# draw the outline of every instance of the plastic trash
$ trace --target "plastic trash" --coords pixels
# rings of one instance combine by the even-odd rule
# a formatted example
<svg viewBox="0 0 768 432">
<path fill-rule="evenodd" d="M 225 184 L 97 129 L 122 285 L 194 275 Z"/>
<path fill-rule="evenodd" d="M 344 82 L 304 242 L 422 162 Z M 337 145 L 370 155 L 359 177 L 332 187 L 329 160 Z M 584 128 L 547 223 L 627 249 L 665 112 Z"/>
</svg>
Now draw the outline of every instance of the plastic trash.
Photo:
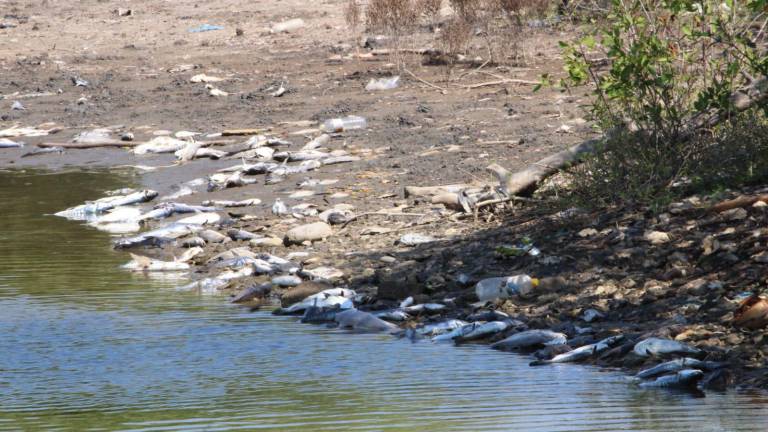
<svg viewBox="0 0 768 432">
<path fill-rule="evenodd" d="M 292 19 L 279 23 L 274 24 L 271 29 L 271 33 L 275 33 L 290 32 L 297 30 L 305 26 L 305 24 L 303 20 L 299 18 L 295 18 L 297 19 Z"/>
<path fill-rule="evenodd" d="M 18 101 L 15 101 L 12 103 L 11 110 L 26 110 L 26 109 L 22 103 Z"/>
<path fill-rule="evenodd" d="M 223 30 L 224 28 L 223 26 L 206 24 L 201 25 L 197 27 L 191 28 L 187 31 L 190 33 L 198 33 L 212 31 Z"/>
<path fill-rule="evenodd" d="M 321 125 L 321 129 L 326 132 L 339 132 L 357 129 L 363 129 L 367 127 L 367 122 L 365 118 L 358 116 L 348 116 L 343 118 L 336 118 L 327 120 Z"/>
<path fill-rule="evenodd" d="M 508 298 L 515 295 L 524 296 L 530 293 L 533 289 L 539 285 L 539 280 L 526 275 L 516 275 L 507 277 L 499 277 L 484 279 L 477 283 L 476 288 L 476 294 L 480 301 L 486 301 L 490 300 Z"/>
<path fill-rule="evenodd" d="M 397 88 L 399 85 L 400 76 L 396 76 L 389 78 L 375 79 L 371 79 L 365 88 L 368 91 L 373 91 L 388 90 Z"/>
</svg>

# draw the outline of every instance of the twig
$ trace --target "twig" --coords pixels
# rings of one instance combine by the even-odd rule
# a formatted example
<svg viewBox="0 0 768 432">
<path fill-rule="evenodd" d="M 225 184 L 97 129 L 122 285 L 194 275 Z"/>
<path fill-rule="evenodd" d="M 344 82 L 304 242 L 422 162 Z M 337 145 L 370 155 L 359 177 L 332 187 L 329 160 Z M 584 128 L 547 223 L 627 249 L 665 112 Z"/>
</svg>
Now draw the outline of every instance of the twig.
<svg viewBox="0 0 768 432">
<path fill-rule="evenodd" d="M 447 92 L 447 89 L 438 86 L 422 79 L 417 76 L 409 70 L 408 69 L 404 69 L 405 72 L 418 81 L 428 86 L 441 91 L 443 92 Z"/>
<path fill-rule="evenodd" d="M 466 89 L 474 89 L 482 87 L 489 86 L 504 84 L 511 83 L 509 84 L 532 85 L 537 85 L 541 83 L 537 81 L 524 80 L 518 79 L 502 79 L 504 80 L 491 81 L 487 82 L 468 85 L 458 84 L 453 84 Z"/>
<path fill-rule="evenodd" d="M 360 214 L 353 217 L 349 220 L 345 222 L 341 229 L 342 231 L 348 225 L 352 222 L 360 218 L 368 216 L 376 215 L 397 216 L 420 217 L 426 216 L 426 214 L 418 213 L 392 213 L 380 211 L 375 212 L 369 212 Z"/>
</svg>

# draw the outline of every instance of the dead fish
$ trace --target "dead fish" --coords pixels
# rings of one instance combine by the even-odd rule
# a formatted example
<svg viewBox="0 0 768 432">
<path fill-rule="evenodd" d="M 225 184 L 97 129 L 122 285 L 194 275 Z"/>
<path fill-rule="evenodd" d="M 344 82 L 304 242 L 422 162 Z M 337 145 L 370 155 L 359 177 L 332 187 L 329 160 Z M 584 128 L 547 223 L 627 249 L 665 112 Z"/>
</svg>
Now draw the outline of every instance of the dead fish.
<svg viewBox="0 0 768 432">
<path fill-rule="evenodd" d="M 173 153 L 188 146 L 188 141 L 178 139 L 167 136 L 158 136 L 147 142 L 134 147 L 133 153 L 137 155 L 141 155 L 149 153 Z"/>
<path fill-rule="evenodd" d="M 149 201 L 157 197 L 158 193 L 152 190 L 145 190 L 122 196 L 118 196 L 103 198 L 90 203 L 80 205 L 54 214 L 69 219 L 84 220 L 94 215 L 100 214 L 119 206 L 125 206 Z"/>
<path fill-rule="evenodd" d="M 308 151 L 290 152 L 286 151 L 282 152 L 277 152 L 273 154 L 273 159 L 281 162 L 285 161 L 290 162 L 301 162 L 305 161 L 318 160 L 330 157 L 331 155 L 328 153 L 315 150 L 306 150 Z"/>
<path fill-rule="evenodd" d="M 259 205 L 262 201 L 256 198 L 239 201 L 213 200 L 204 201 L 202 206 L 211 206 L 223 208 L 239 207 L 243 207 Z"/>
<path fill-rule="evenodd" d="M 203 158 L 208 158 L 214 160 L 222 159 L 230 154 L 230 153 L 226 151 L 220 150 L 204 147 L 205 148 L 200 148 L 195 152 L 194 158 L 198 159 Z"/>
<path fill-rule="evenodd" d="M 281 165 L 276 168 L 272 169 L 270 172 L 276 175 L 285 176 L 293 174 L 305 173 L 316 169 L 322 166 L 320 162 L 316 160 L 309 160 L 301 162 L 299 165 Z"/>
<path fill-rule="evenodd" d="M 176 192 L 166 195 L 160 198 L 162 200 L 174 200 L 186 196 L 191 195 L 195 193 L 195 191 L 189 187 L 181 185 Z"/>
<path fill-rule="evenodd" d="M 317 149 L 326 145 L 330 142 L 331 137 L 327 134 L 323 134 L 313 139 L 303 146 L 302 151 L 308 151 Z"/>
<path fill-rule="evenodd" d="M 212 225 L 217 223 L 221 221 L 221 217 L 218 213 L 208 212 L 200 212 L 202 213 L 197 213 L 191 216 L 188 216 L 178 220 L 177 223 L 185 224 L 208 225 Z"/>
<path fill-rule="evenodd" d="M 243 230 L 239 229 L 230 229 L 226 234 L 233 240 L 249 240 L 262 237 L 262 236 Z"/>
<path fill-rule="evenodd" d="M 230 240 L 228 237 L 214 230 L 207 229 L 202 231 L 197 235 L 208 243 L 223 243 Z"/>
<path fill-rule="evenodd" d="M 409 314 L 401 310 L 391 310 L 376 312 L 374 315 L 384 320 L 400 322 L 409 320 L 411 317 Z"/>
<path fill-rule="evenodd" d="M 733 325 L 737 327 L 741 327 L 753 330 L 761 329 L 768 326 L 768 300 L 761 297 L 756 294 L 753 294 L 740 302 L 738 309 L 734 313 Z"/>
<path fill-rule="evenodd" d="M 558 345 L 565 344 L 567 339 L 566 335 L 548 330 L 529 330 L 514 334 L 506 338 L 491 345 L 491 348 L 505 351 L 512 350 L 534 349 L 546 345 Z"/>
<path fill-rule="evenodd" d="M 486 338 L 504 331 L 521 322 L 510 321 L 494 321 L 483 323 L 472 323 L 460 329 L 460 334 L 452 339 L 458 344 L 459 343 Z"/>
<path fill-rule="evenodd" d="M 315 179 L 307 178 L 296 185 L 300 188 L 314 188 L 320 186 L 326 186 L 338 183 L 339 179 L 331 179 L 321 180 Z"/>
<path fill-rule="evenodd" d="M 230 159 L 259 160 L 266 161 L 272 160 L 272 157 L 275 152 L 274 148 L 268 147 L 258 147 L 236 153 L 235 153 L 228 157 Z"/>
<path fill-rule="evenodd" d="M 196 236 L 184 240 L 181 244 L 181 246 L 187 248 L 198 247 L 202 247 L 206 245 L 206 241 L 201 238 Z"/>
<path fill-rule="evenodd" d="M 703 351 L 689 346 L 680 342 L 668 339 L 654 338 L 649 338 L 635 344 L 633 351 L 638 355 L 645 357 L 651 356 L 688 355 L 700 355 Z"/>
<path fill-rule="evenodd" d="M 224 288 L 229 285 L 229 281 L 216 278 L 206 278 L 192 282 L 189 284 L 175 288 L 178 291 L 198 291 L 202 294 L 217 294 Z"/>
<path fill-rule="evenodd" d="M 728 364 L 723 362 L 704 361 L 692 358 L 682 358 L 669 361 L 641 371 L 636 374 L 635 377 L 641 379 L 646 379 L 661 375 L 679 371 L 688 368 L 710 371 L 720 369 L 728 366 Z"/>
<path fill-rule="evenodd" d="M 653 381 L 639 383 L 639 386 L 645 388 L 695 388 L 698 382 L 702 379 L 704 375 L 703 371 L 696 369 L 684 369 L 672 375 L 668 375 L 660 377 Z"/>
<path fill-rule="evenodd" d="M 447 307 L 446 305 L 434 303 L 423 303 L 425 304 L 420 304 L 408 306 L 403 308 L 404 311 L 408 313 L 415 314 L 426 312 L 437 312 L 446 309 Z"/>
<path fill-rule="evenodd" d="M 169 262 L 165 261 L 155 260 L 148 257 L 132 254 L 130 254 L 132 258 L 131 262 L 125 264 L 120 268 L 133 271 L 146 271 L 150 272 L 157 271 L 174 271 L 187 270 L 191 267 L 187 263 L 176 261 Z"/>
<path fill-rule="evenodd" d="M 187 143 L 184 147 L 174 152 L 174 154 L 180 162 L 187 162 L 192 160 L 195 158 L 198 151 L 201 147 L 201 144 L 198 142 L 192 141 Z"/>
<path fill-rule="evenodd" d="M 540 360 L 534 361 L 529 364 L 531 366 L 536 366 L 555 363 L 559 363 L 578 362 L 586 360 L 599 354 L 607 350 L 624 339 L 623 335 L 619 335 L 604 339 L 596 343 L 583 346 L 562 354 L 558 354 L 549 360 Z"/>
<path fill-rule="evenodd" d="M 335 322 L 335 317 L 342 309 L 339 307 L 322 307 L 310 306 L 305 311 L 300 321 L 302 323 L 318 324 L 325 323 Z"/>
<path fill-rule="evenodd" d="M 268 185 L 272 185 L 280 183 L 284 181 L 285 181 L 286 177 L 284 175 L 280 175 L 273 173 L 269 173 L 265 178 L 265 184 Z"/>
<path fill-rule="evenodd" d="M 311 269 L 302 269 L 298 272 L 301 276 L 314 281 L 332 281 L 336 279 L 342 278 L 344 274 L 341 270 L 331 267 L 326 266 L 322 266 Z"/>
<path fill-rule="evenodd" d="M 198 232 L 204 229 L 201 225 L 171 223 L 169 225 L 143 233 L 133 237 L 119 239 L 114 243 L 116 248 L 127 248 L 150 244 L 154 244 L 158 242 L 162 243 L 168 239 L 174 239 Z"/>
<path fill-rule="evenodd" d="M 274 285 L 281 287 L 292 287 L 300 285 L 302 283 L 302 279 L 297 276 L 287 275 L 284 276 L 279 276 L 272 279 L 271 282 Z"/>
<path fill-rule="evenodd" d="M 244 289 L 235 295 L 230 301 L 232 303 L 242 303 L 251 301 L 258 298 L 263 298 L 269 294 L 271 290 L 271 284 L 260 284 L 251 286 Z"/>
<path fill-rule="evenodd" d="M 341 309 L 350 309 L 354 307 L 352 299 L 340 296 L 326 295 L 317 297 L 311 296 L 301 302 L 292 305 L 286 308 L 281 308 L 275 311 L 274 314 L 282 315 L 302 313 L 308 308 L 313 306 L 315 307 L 328 308 L 337 306 Z"/>
<path fill-rule="evenodd" d="M 238 171 L 230 175 L 215 174 L 209 177 L 208 190 L 210 192 L 216 190 L 243 186 L 257 183 L 257 179 L 247 178 L 243 177 L 243 172 Z"/>
<path fill-rule="evenodd" d="M 414 330 L 417 334 L 430 337 L 440 335 L 463 327 L 469 324 L 465 321 L 456 319 L 452 319 L 432 324 L 428 324 Z"/>
<path fill-rule="evenodd" d="M 41 155 L 45 154 L 56 153 L 62 154 L 66 151 L 64 147 L 58 146 L 52 146 L 54 147 L 41 148 L 37 148 L 25 153 L 21 155 L 21 159 L 22 158 Z"/>
<path fill-rule="evenodd" d="M 24 147 L 24 143 L 12 141 L 12 140 L 4 138 L 0 138 L 0 149 L 5 148 L 22 148 Z"/>
<path fill-rule="evenodd" d="M 115 207 L 105 214 L 98 216 L 90 222 L 94 224 L 101 224 L 121 222 L 136 222 L 141 215 L 141 210 L 136 207 L 131 207 L 123 206 L 121 207 Z"/>
<path fill-rule="evenodd" d="M 400 330 L 398 326 L 380 319 L 370 313 L 351 308 L 336 314 L 334 320 L 338 323 L 340 328 L 349 328 L 356 331 L 371 332 L 380 332 L 384 331 L 393 333 Z"/>
<path fill-rule="evenodd" d="M 466 318 L 468 322 L 487 321 L 501 321 L 511 319 L 511 317 L 506 313 L 495 310 L 489 310 L 485 311 L 476 313 L 470 315 Z"/>
</svg>

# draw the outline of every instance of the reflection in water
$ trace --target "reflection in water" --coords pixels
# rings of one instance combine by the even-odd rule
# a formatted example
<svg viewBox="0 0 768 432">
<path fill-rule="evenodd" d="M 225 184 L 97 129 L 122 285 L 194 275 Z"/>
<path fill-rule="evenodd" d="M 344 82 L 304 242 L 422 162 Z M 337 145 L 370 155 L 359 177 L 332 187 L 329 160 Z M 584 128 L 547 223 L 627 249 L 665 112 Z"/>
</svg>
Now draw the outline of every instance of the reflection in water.
<svg viewBox="0 0 768 432">
<path fill-rule="evenodd" d="M 528 430 L 557 431 L 674 430 L 683 431 L 762 430 L 768 419 L 768 398 L 763 394 L 709 394 L 703 399 L 657 391 L 642 391 L 627 384 L 624 375 L 571 365 L 529 368 L 527 358 L 476 346 L 455 347 L 428 343 L 413 344 L 386 336 L 354 334 L 298 323 L 293 319 L 252 312 L 229 305 L 219 298 L 207 298 L 173 291 L 177 279 L 152 279 L 118 270 L 128 257 L 109 248 L 108 235 L 59 218 L 41 216 L 101 196 L 104 190 L 128 186 L 131 179 L 104 174 L 42 175 L 0 174 L 0 196 L 4 224 L 0 240 L 0 429 L 205 430 L 259 429 L 288 430 Z"/>
</svg>

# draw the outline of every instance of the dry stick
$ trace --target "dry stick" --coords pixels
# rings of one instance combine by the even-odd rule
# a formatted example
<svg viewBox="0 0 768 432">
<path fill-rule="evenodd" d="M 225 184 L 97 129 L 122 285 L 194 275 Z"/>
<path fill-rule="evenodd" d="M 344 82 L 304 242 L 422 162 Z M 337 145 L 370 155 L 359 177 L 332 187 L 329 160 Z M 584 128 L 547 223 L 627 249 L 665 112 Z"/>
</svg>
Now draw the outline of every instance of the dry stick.
<svg viewBox="0 0 768 432">
<path fill-rule="evenodd" d="M 250 129 L 240 129 L 226 130 L 222 131 L 222 136 L 231 136 L 252 135 L 257 135 L 268 131 L 268 129 L 256 128 Z"/>
<path fill-rule="evenodd" d="M 367 216 L 376 215 L 397 216 L 420 217 L 426 216 L 426 214 L 418 213 L 391 213 L 379 211 L 377 212 L 373 212 L 363 213 L 359 215 L 354 216 L 344 223 L 345 224 L 341 227 L 342 231 L 348 225 L 352 222 L 360 218 Z"/>
<path fill-rule="evenodd" d="M 718 213 L 736 208 L 741 208 L 753 205 L 754 204 L 759 201 L 768 202 L 768 194 L 761 194 L 763 195 L 748 196 L 741 196 L 731 200 L 723 201 L 711 207 L 710 210 L 715 213 Z"/>
<path fill-rule="evenodd" d="M 105 147 L 136 147 L 147 142 L 131 142 L 115 140 L 106 140 L 101 142 L 81 143 L 76 142 L 70 143 L 63 143 L 43 142 L 36 145 L 41 148 L 58 147 L 69 149 L 87 149 Z M 221 145 L 233 144 L 235 140 L 212 140 L 210 141 L 201 141 L 197 142 L 202 146 Z"/>
<path fill-rule="evenodd" d="M 537 85 L 541 83 L 537 81 L 524 80 L 518 79 L 502 79 L 504 80 L 491 81 L 487 82 L 468 85 L 458 84 L 453 84 L 466 89 L 474 89 L 489 86 L 504 84 L 510 83 L 508 84 L 533 85 Z"/>
<path fill-rule="evenodd" d="M 447 89 L 438 86 L 422 79 L 417 76 L 409 70 L 408 69 L 404 69 L 405 72 L 418 81 L 431 87 L 435 89 L 439 90 L 443 92 L 447 92 Z"/>
</svg>

